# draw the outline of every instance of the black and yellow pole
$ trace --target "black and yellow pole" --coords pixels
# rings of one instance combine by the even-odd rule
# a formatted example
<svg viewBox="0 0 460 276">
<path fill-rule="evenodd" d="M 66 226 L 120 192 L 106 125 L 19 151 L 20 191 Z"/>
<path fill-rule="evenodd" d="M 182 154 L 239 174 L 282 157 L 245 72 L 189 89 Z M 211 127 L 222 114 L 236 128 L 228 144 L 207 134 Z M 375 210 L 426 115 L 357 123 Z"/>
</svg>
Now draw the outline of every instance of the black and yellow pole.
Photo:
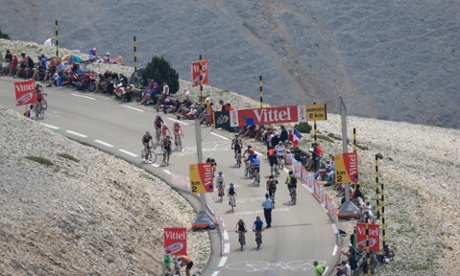
<svg viewBox="0 0 460 276">
<path fill-rule="evenodd" d="M 376 194 L 375 195 L 376 203 L 377 219 L 380 219 L 380 212 L 379 191 L 379 174 L 378 165 L 379 167 L 378 155 L 375 155 L 375 190 Z"/>
<path fill-rule="evenodd" d="M 199 55 L 199 71 L 200 77 L 199 75 L 200 83 L 200 104 L 201 106 L 204 102 L 203 95 L 203 84 L 202 67 L 202 57 L 203 56 Z"/>
<path fill-rule="evenodd" d="M 353 128 L 353 152 L 355 153 L 357 152 L 357 148 L 356 135 L 356 128 Z"/>
<path fill-rule="evenodd" d="M 263 108 L 263 96 L 262 81 L 262 76 L 259 76 L 259 88 L 260 104 L 260 108 Z"/>
<path fill-rule="evenodd" d="M 385 184 L 381 183 L 381 216 L 382 234 L 382 244 L 384 248 L 386 244 L 385 224 L 385 212 L 384 195 L 384 185 Z"/>
<path fill-rule="evenodd" d="M 55 20 L 55 43 L 56 53 L 56 57 L 59 57 L 59 48 L 58 43 L 59 45 L 58 40 L 59 40 L 58 37 L 58 20 Z"/>
<path fill-rule="evenodd" d="M 367 275 L 371 275 L 370 262 L 370 255 L 369 238 L 369 225 L 366 218 L 365 229 L 366 247 L 366 252 L 367 270 Z"/>
<path fill-rule="evenodd" d="M 134 84 L 137 89 L 138 86 L 138 80 L 137 63 L 137 45 L 136 36 L 134 36 L 133 39 L 134 61 Z"/>
<path fill-rule="evenodd" d="M 317 143 L 317 128 L 316 119 L 314 119 L 314 123 L 313 125 L 314 133 L 313 131 L 314 135 L 314 143 Z M 316 102 L 313 103 L 316 104 Z"/>
</svg>

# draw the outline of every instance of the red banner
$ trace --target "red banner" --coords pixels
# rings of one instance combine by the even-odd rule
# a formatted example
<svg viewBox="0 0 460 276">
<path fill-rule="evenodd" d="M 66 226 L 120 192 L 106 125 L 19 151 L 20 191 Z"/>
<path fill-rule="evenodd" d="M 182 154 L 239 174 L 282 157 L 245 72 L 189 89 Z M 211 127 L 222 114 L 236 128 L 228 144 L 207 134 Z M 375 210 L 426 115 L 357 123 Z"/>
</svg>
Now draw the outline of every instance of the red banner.
<svg viewBox="0 0 460 276">
<path fill-rule="evenodd" d="M 355 182 L 353 183 L 358 183 L 359 178 L 358 177 L 358 160 L 357 155 L 354 151 L 350 153 L 336 154 L 334 156 L 334 162 L 336 170 L 335 176 L 337 184 L 348 183 Z"/>
<path fill-rule="evenodd" d="M 276 124 L 288 123 L 297 122 L 306 122 L 306 110 L 305 105 L 300 105 L 298 106 L 293 106 L 273 107 L 249 109 L 237 110 L 230 111 L 230 126 L 232 127 L 252 125 L 258 125 L 265 124 L 263 125 Z"/>
<path fill-rule="evenodd" d="M 201 193 L 213 193 L 213 182 L 212 163 L 200 163 L 198 164 L 189 164 L 190 184 L 190 190 L 192 194 Z"/>
<path fill-rule="evenodd" d="M 191 65 L 192 87 L 199 86 L 200 84 L 200 72 L 199 61 L 195 62 L 194 61 Z M 209 83 L 208 70 L 208 60 L 202 60 L 202 84 L 207 84 Z"/>
<path fill-rule="evenodd" d="M 186 232 L 186 228 L 164 228 L 164 250 L 166 255 L 185 255 L 187 254 L 186 247 L 187 243 Z"/>
<path fill-rule="evenodd" d="M 32 80 L 20 82 L 15 82 L 14 87 L 15 85 L 16 105 L 17 106 L 31 104 L 35 103 L 37 100 L 35 89 L 35 80 L 32 79 Z"/>
<path fill-rule="evenodd" d="M 368 224 L 369 242 L 369 250 L 372 251 L 380 251 L 380 232 L 379 225 L 377 224 Z M 357 223 L 356 228 L 356 235 L 357 240 L 356 241 L 358 250 L 366 250 L 366 224 L 364 223 Z"/>
</svg>

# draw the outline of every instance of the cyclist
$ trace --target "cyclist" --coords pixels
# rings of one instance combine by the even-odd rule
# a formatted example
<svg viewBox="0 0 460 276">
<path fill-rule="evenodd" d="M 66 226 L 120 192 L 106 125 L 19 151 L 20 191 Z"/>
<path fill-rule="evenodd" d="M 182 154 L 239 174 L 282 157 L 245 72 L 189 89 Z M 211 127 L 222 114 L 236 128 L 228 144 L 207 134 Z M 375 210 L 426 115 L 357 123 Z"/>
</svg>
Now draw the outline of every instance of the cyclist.
<svg viewBox="0 0 460 276">
<path fill-rule="evenodd" d="M 250 158 L 251 166 L 253 169 L 253 176 L 255 176 L 260 173 L 260 162 L 259 158 L 258 158 L 256 153 L 255 152 L 252 156 L 251 160 Z"/>
<path fill-rule="evenodd" d="M 295 175 L 294 176 L 293 171 L 289 171 L 289 175 L 286 179 L 285 185 L 286 183 L 289 191 L 289 193 L 294 193 L 294 197 L 296 198 L 296 197 L 297 179 Z M 295 202 L 291 202 L 294 204 L 295 204 Z"/>
<path fill-rule="evenodd" d="M 250 165 L 250 160 L 252 157 L 254 153 L 254 151 L 250 144 L 249 146 L 248 144 L 247 148 L 243 154 L 243 156 L 245 164 L 246 170 L 245 174 L 247 174 L 248 170 L 247 169 Z"/>
<path fill-rule="evenodd" d="M 235 188 L 233 183 L 231 183 L 230 182 L 228 191 L 229 201 L 230 201 L 229 204 L 232 202 L 233 202 L 233 206 L 236 207 L 236 188 Z"/>
<path fill-rule="evenodd" d="M 239 134 L 236 134 L 234 139 L 232 139 L 231 148 L 232 149 L 234 149 L 235 156 L 235 160 L 237 157 L 239 153 L 239 158 L 241 162 L 241 155 L 242 145 L 242 141 L 239 137 Z"/>
<path fill-rule="evenodd" d="M 244 244 L 246 244 L 245 239 L 245 233 L 247 232 L 245 222 L 244 224 L 243 218 L 240 217 L 238 222 L 237 223 L 235 227 L 235 232 L 238 232 L 239 234 L 239 238 L 243 238 Z"/>
<path fill-rule="evenodd" d="M 248 154 L 249 157 L 254 151 L 251 145 L 248 145 L 246 150 L 244 151 L 243 156 L 245 158 L 246 158 L 246 154 Z"/>
<path fill-rule="evenodd" d="M 260 234 L 260 242 L 262 245 L 262 236 L 263 222 L 260 218 L 260 216 L 257 216 L 256 219 L 253 224 L 252 230 L 255 232 Z"/>
<path fill-rule="evenodd" d="M 36 116 L 38 116 L 39 108 L 42 104 L 43 96 L 43 88 L 40 82 L 36 82 L 35 90 L 36 92 L 37 97 L 37 101 L 35 105 L 34 104 L 34 109 Z"/>
<path fill-rule="evenodd" d="M 271 200 L 273 201 L 275 197 L 276 190 L 278 182 L 278 180 L 275 180 L 272 174 L 271 176 L 270 174 L 269 178 L 266 183 L 266 188 L 269 194 Z"/>
<path fill-rule="evenodd" d="M 178 146 L 179 142 L 178 144 L 178 139 L 180 139 L 180 136 L 184 137 L 184 135 L 181 129 L 180 123 L 176 122 L 175 121 L 173 130 L 175 139 L 175 145 Z"/>
<path fill-rule="evenodd" d="M 163 157 L 165 161 L 166 165 L 169 165 L 170 158 L 171 152 L 171 141 L 170 136 L 166 136 L 163 141 L 163 146 L 162 144 L 163 152 Z"/>
<path fill-rule="evenodd" d="M 213 176 L 214 178 L 216 168 L 217 166 L 217 164 L 213 156 L 211 155 L 210 154 L 206 161 L 206 163 L 212 163 L 213 171 L 212 169 Z"/>
<path fill-rule="evenodd" d="M 275 174 L 279 175 L 279 171 L 277 170 L 278 164 L 278 163 L 275 150 L 274 148 L 270 146 L 267 153 L 269 161 L 271 172 L 272 176 L 275 168 Z"/>
<path fill-rule="evenodd" d="M 171 133 L 168 127 L 166 122 L 163 122 L 162 128 L 161 129 L 163 138 L 164 137 L 171 136 Z"/>
<path fill-rule="evenodd" d="M 157 115 L 154 122 L 155 129 L 157 137 L 159 137 L 158 133 L 159 134 L 161 132 L 163 124 L 164 123 L 163 120 L 160 115 Z"/>
<path fill-rule="evenodd" d="M 222 171 L 219 171 L 218 175 L 215 177 L 216 183 L 217 188 L 218 186 L 218 196 L 223 196 L 225 194 L 224 191 L 225 184 L 224 181 L 224 176 Z"/>
<path fill-rule="evenodd" d="M 279 169 L 283 169 L 283 162 L 285 154 L 285 147 L 282 141 L 280 141 L 279 140 L 278 145 L 275 146 L 275 149 L 278 162 L 279 168 Z"/>
<path fill-rule="evenodd" d="M 152 146 L 155 150 L 156 149 L 154 145 L 152 136 L 151 136 L 149 131 L 146 131 L 142 138 L 142 142 L 144 146 L 144 150 L 145 156 L 143 156 L 143 161 L 146 162 L 148 158 L 149 152 L 149 144 L 150 142 Z"/>
</svg>

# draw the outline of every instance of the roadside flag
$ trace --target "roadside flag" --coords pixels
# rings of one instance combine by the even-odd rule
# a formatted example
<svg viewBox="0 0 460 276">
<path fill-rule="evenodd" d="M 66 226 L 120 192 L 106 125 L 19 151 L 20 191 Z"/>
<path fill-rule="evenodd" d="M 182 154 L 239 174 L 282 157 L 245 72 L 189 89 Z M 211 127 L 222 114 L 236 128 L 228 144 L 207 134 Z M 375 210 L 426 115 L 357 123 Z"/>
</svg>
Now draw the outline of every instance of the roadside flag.
<svg viewBox="0 0 460 276">
<path fill-rule="evenodd" d="M 298 147 L 299 141 L 301 137 L 302 139 L 302 136 L 298 130 L 294 128 L 293 144 L 294 147 Z"/>
</svg>

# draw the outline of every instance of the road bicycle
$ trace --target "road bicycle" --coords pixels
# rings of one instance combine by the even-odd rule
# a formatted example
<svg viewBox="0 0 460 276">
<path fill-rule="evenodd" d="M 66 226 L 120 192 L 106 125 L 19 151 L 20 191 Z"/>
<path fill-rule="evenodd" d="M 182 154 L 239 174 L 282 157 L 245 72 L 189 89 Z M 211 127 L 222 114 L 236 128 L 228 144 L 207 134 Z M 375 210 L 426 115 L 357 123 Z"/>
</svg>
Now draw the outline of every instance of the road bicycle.
<svg viewBox="0 0 460 276">
<path fill-rule="evenodd" d="M 218 185 L 218 195 L 220 198 L 220 202 L 223 203 L 223 198 L 225 194 L 224 190 L 224 186 L 222 185 Z"/>
<path fill-rule="evenodd" d="M 294 206 L 296 203 L 296 189 L 294 188 L 290 188 L 290 194 L 291 202 Z"/>
<path fill-rule="evenodd" d="M 230 197 L 229 202 L 230 207 L 231 205 L 231 209 L 232 213 L 234 212 L 234 208 L 236 205 L 235 200 Z"/>
<path fill-rule="evenodd" d="M 271 168 L 271 175 L 274 175 L 276 177 L 280 175 L 279 169 L 277 164 L 273 164 L 273 166 Z"/>
<path fill-rule="evenodd" d="M 175 147 L 176 151 L 182 151 L 182 147 L 181 136 L 180 134 L 176 134 L 175 137 Z"/>
<path fill-rule="evenodd" d="M 157 145 L 160 145 L 161 137 L 161 129 L 156 129 L 156 131 L 155 136 Z"/>
<path fill-rule="evenodd" d="M 161 166 L 166 166 L 170 164 L 166 161 L 167 159 L 167 155 L 169 154 L 167 149 L 163 148 L 162 150 L 163 152 L 163 156 L 162 161 L 160 165 Z"/>
<path fill-rule="evenodd" d="M 141 154 L 141 160 L 144 162 L 152 164 L 156 162 L 157 158 L 157 154 L 154 152 L 152 150 L 150 146 L 147 147 L 147 152 L 145 152 L 145 148 L 142 149 Z"/>
<path fill-rule="evenodd" d="M 272 202 L 272 209 L 275 209 L 275 197 L 276 189 L 272 190 L 268 189 L 267 191 L 270 195 L 271 194 L 270 198 Z M 273 192 L 270 192 L 271 191 Z"/>
<path fill-rule="evenodd" d="M 237 167 L 240 168 L 241 166 L 241 153 L 237 153 L 235 156 L 236 162 Z"/>
<path fill-rule="evenodd" d="M 255 169 L 253 169 L 254 183 L 255 184 L 258 186 L 260 185 L 260 167 L 258 171 L 257 169 L 257 173 Z"/>
<path fill-rule="evenodd" d="M 264 230 L 256 230 L 255 233 L 255 241 L 257 246 L 257 250 L 261 249 L 260 248 L 260 246 L 262 242 L 261 232 Z"/>
<path fill-rule="evenodd" d="M 245 232 L 246 232 L 248 231 L 244 231 L 241 235 L 241 233 L 238 232 L 240 231 L 234 231 L 239 234 L 239 240 L 241 251 L 243 251 L 245 243 Z"/>
<path fill-rule="evenodd" d="M 245 177 L 247 177 L 252 178 L 254 175 L 254 171 L 253 167 L 249 164 L 249 161 L 246 162 L 245 173 Z"/>
<path fill-rule="evenodd" d="M 46 110 L 47 108 L 47 102 L 45 98 L 46 95 L 47 97 L 47 93 L 43 93 L 43 95 L 42 99 L 40 103 L 41 103 L 43 109 Z"/>
<path fill-rule="evenodd" d="M 45 112 L 46 108 L 44 106 L 48 107 L 47 106 L 47 104 L 44 98 L 44 96 L 41 101 L 37 101 L 36 103 L 37 107 L 36 118 L 41 119 L 43 120 L 45 116 Z M 45 104 L 45 105 L 43 104 L 44 102 Z M 46 95 L 45 93 L 44 95 Z"/>
</svg>

